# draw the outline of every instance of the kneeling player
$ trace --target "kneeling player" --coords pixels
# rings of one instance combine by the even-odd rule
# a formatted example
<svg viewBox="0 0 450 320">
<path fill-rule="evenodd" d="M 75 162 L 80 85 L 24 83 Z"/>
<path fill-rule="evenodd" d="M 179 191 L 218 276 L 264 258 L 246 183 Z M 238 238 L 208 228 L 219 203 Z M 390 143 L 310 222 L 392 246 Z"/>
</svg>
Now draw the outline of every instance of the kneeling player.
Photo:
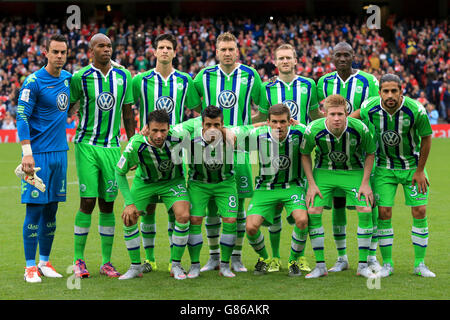
<svg viewBox="0 0 450 320">
<path fill-rule="evenodd" d="M 140 211 L 144 211 L 154 198 L 158 196 L 162 199 L 167 209 L 171 209 L 175 215 L 175 226 L 172 238 L 173 247 L 171 252 L 172 258 L 171 274 L 176 279 L 185 279 L 186 275 L 181 265 L 181 260 L 188 240 L 189 230 L 189 212 L 190 204 L 183 172 L 182 163 L 174 164 L 172 154 L 177 146 L 182 143 L 182 139 L 176 136 L 173 131 L 169 129 L 169 116 L 164 109 L 151 112 L 148 117 L 149 135 L 145 136 L 140 134 L 133 136 L 124 151 L 116 168 L 116 175 L 119 187 L 124 197 L 126 206 L 122 215 L 124 223 L 124 235 L 127 247 L 132 263 L 130 269 L 118 279 L 129 279 L 141 276 L 142 270 L 140 255 L 140 237 L 137 222 L 137 217 Z M 126 174 L 134 165 L 138 165 L 132 187 L 130 192 L 126 176 Z"/>
<path fill-rule="evenodd" d="M 332 196 L 335 190 L 342 190 L 346 196 L 346 202 L 348 206 L 355 206 L 358 213 L 358 237 L 359 261 L 357 274 L 366 277 L 374 277 L 374 274 L 367 264 L 367 258 L 373 230 L 371 205 L 373 201 L 373 195 L 369 183 L 370 174 L 373 166 L 374 154 L 376 147 L 373 137 L 364 123 L 356 119 L 347 117 L 346 99 L 338 95 L 330 95 L 324 102 L 325 113 L 326 117 L 314 121 L 308 125 L 301 148 L 303 167 L 308 180 L 308 188 L 306 202 L 308 207 L 309 225 L 309 233 L 316 260 L 316 267 L 305 278 L 315 278 L 327 275 L 327 270 L 324 257 L 324 230 L 322 224 L 322 213 L 324 206 L 331 207 Z M 312 169 L 311 153 L 316 146 L 316 155 L 314 171 Z"/>
<path fill-rule="evenodd" d="M 273 225 L 275 213 L 280 203 L 284 206 L 288 215 L 286 220 L 291 224 L 295 224 L 292 235 L 291 250 L 288 266 L 289 270 L 289 276 L 300 276 L 301 274 L 298 264 L 298 258 L 303 250 L 307 237 L 308 218 L 305 203 L 305 189 L 303 184 L 301 162 L 298 156 L 305 126 L 301 125 L 291 126 L 292 122 L 289 108 L 282 104 L 278 104 L 270 107 L 268 114 L 268 126 L 256 128 L 246 133 L 245 144 L 245 149 L 258 151 L 259 167 L 259 175 L 256 179 L 256 184 L 254 194 L 249 206 L 246 227 L 246 231 L 249 242 L 259 257 L 258 261 L 255 267 L 254 274 L 261 275 L 266 273 L 270 261 L 264 242 L 264 237 L 260 230 L 261 225 Z M 237 135 L 240 140 L 243 133 L 238 131 Z"/>
<path fill-rule="evenodd" d="M 203 220 L 206 214 L 208 204 L 213 201 L 218 209 L 218 213 L 222 219 L 223 226 L 220 238 L 220 275 L 227 277 L 234 277 L 235 275 L 230 268 L 230 259 L 236 239 L 236 221 L 238 206 L 238 197 L 235 180 L 233 154 L 233 146 L 224 142 L 225 133 L 222 110 L 214 106 L 208 106 L 202 113 L 202 117 L 193 119 L 178 125 L 191 134 L 190 142 L 187 149 L 189 164 L 188 191 L 191 203 L 190 233 L 188 243 L 188 247 L 191 259 L 191 265 L 187 278 L 197 278 L 200 274 L 200 254 L 203 243 L 202 233 L 201 229 Z"/>
</svg>

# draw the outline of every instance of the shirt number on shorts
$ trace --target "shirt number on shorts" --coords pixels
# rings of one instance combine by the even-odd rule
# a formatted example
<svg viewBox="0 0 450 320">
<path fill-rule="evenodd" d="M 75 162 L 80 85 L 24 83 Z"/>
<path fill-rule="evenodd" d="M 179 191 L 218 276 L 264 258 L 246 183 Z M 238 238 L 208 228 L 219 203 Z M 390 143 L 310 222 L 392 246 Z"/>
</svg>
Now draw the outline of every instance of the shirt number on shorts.
<svg viewBox="0 0 450 320">
<path fill-rule="evenodd" d="M 237 206 L 236 199 L 236 197 L 234 196 L 230 196 L 229 199 L 229 207 L 234 208 Z"/>
<path fill-rule="evenodd" d="M 410 196 L 412 197 L 416 197 L 418 195 L 417 188 L 416 186 L 409 186 L 410 190 L 411 188 Z"/>
<path fill-rule="evenodd" d="M 245 176 L 241 176 L 240 179 L 241 179 L 241 183 L 240 187 L 241 189 L 246 188 L 249 186 L 248 183 L 248 177 Z"/>
<path fill-rule="evenodd" d="M 107 188 L 106 192 L 109 193 L 113 193 L 117 191 L 118 185 L 117 181 L 109 180 L 107 182 L 109 187 Z"/>
<path fill-rule="evenodd" d="M 180 184 L 176 186 L 180 190 L 178 191 L 173 188 L 168 189 L 171 191 L 172 191 L 174 196 L 178 196 L 181 193 L 186 193 L 187 191 L 185 187 L 181 184 Z"/>
<path fill-rule="evenodd" d="M 353 192 L 355 193 L 355 198 L 358 198 L 358 192 L 356 188 L 353 188 L 352 191 Z"/>
<path fill-rule="evenodd" d="M 304 195 L 302 194 L 299 200 L 299 196 L 296 194 L 295 194 L 291 196 L 291 201 L 292 199 L 295 204 L 300 202 L 301 201 L 305 201 Z"/>
</svg>

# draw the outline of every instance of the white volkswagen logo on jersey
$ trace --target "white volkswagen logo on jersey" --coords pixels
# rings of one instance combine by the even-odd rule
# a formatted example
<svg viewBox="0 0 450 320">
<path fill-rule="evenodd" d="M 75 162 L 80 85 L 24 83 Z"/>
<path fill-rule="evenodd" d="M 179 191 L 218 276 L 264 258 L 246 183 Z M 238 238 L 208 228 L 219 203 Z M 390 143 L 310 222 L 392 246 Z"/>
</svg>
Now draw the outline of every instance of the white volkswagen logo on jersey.
<svg viewBox="0 0 450 320">
<path fill-rule="evenodd" d="M 65 111 L 68 107 L 69 103 L 69 98 L 67 94 L 63 92 L 62 92 L 58 94 L 56 101 L 57 108 L 61 111 Z"/>
<path fill-rule="evenodd" d="M 333 151 L 329 153 L 329 156 L 332 161 L 336 163 L 344 163 L 346 160 L 347 162 L 347 155 L 343 152 L 337 151 Z"/>
<path fill-rule="evenodd" d="M 221 169 L 223 165 L 221 161 L 217 159 L 213 158 L 209 158 L 211 159 L 205 159 L 204 162 L 205 167 L 210 171 L 217 171 Z"/>
<path fill-rule="evenodd" d="M 173 162 L 170 160 L 163 160 L 158 166 L 158 170 L 162 172 L 168 172 L 172 170 L 174 166 Z"/>
<path fill-rule="evenodd" d="M 353 110 L 352 103 L 347 99 L 346 98 L 347 104 L 347 110 L 349 116 L 351 114 Z"/>
<path fill-rule="evenodd" d="M 115 99 L 113 95 L 109 92 L 102 92 L 97 98 L 96 103 L 99 108 L 103 111 L 108 111 L 112 109 L 115 104 Z"/>
<path fill-rule="evenodd" d="M 218 100 L 220 107 L 227 109 L 233 108 L 235 105 L 237 101 L 237 99 L 236 95 L 233 91 L 227 90 L 225 90 L 220 93 L 218 97 Z"/>
<path fill-rule="evenodd" d="M 391 130 L 386 130 L 388 131 L 383 132 L 381 137 L 383 141 L 387 146 L 394 147 L 400 144 L 401 140 L 401 139 L 400 135 L 396 132 Z"/>
<path fill-rule="evenodd" d="M 158 98 L 155 104 L 156 104 L 156 109 L 161 110 L 161 109 L 165 109 L 169 114 L 174 110 L 175 104 L 172 98 L 167 96 L 162 96 Z"/>
<path fill-rule="evenodd" d="M 280 170 L 286 170 L 290 167 L 291 161 L 288 156 L 283 155 L 278 156 L 280 157 L 273 158 L 272 163 L 275 169 Z"/>
<path fill-rule="evenodd" d="M 286 100 L 282 103 L 285 105 L 290 109 L 292 119 L 293 118 L 297 118 L 298 112 L 298 106 L 296 102 L 292 100 Z"/>
<path fill-rule="evenodd" d="M 357 86 L 355 90 L 357 93 L 362 93 L 363 89 L 361 86 Z"/>
</svg>

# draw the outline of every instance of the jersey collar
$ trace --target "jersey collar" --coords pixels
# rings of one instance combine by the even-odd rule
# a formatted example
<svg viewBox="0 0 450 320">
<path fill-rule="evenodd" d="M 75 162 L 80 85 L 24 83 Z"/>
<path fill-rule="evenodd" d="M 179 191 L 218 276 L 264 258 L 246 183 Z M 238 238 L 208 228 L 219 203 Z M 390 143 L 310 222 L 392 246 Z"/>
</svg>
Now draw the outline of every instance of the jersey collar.
<svg viewBox="0 0 450 320">
<path fill-rule="evenodd" d="M 347 79 L 346 81 L 343 81 L 341 77 L 339 75 L 337 71 L 336 72 L 336 77 L 342 82 L 344 87 L 346 86 L 347 82 L 357 75 L 359 74 L 360 70 L 358 69 L 357 68 L 355 73 L 350 75 Z"/>
<path fill-rule="evenodd" d="M 281 82 L 281 83 L 290 88 L 292 86 L 293 82 L 297 80 L 298 78 L 298 77 L 296 74 L 294 78 L 290 83 L 287 83 L 284 81 L 278 76 L 277 77 L 277 81 Z"/>
<path fill-rule="evenodd" d="M 108 78 L 109 74 L 113 68 L 112 64 L 111 66 L 107 73 L 106 74 L 105 76 L 102 72 L 102 71 L 94 66 L 92 62 L 91 64 L 91 68 L 99 72 L 104 79 L 106 81 Z"/>
<path fill-rule="evenodd" d="M 276 137 L 275 139 L 272 135 L 272 129 L 269 125 L 269 131 L 268 131 L 270 136 L 272 140 L 279 144 L 280 144 L 284 143 L 289 136 L 291 128 L 291 126 L 288 127 L 288 131 L 285 138 L 281 141 L 279 141 Z"/>
<path fill-rule="evenodd" d="M 343 136 L 346 131 L 348 127 L 348 118 L 347 116 L 345 128 L 344 129 L 339 137 L 337 137 L 333 134 L 331 130 L 330 131 L 327 126 L 326 117 L 324 123 L 324 124 L 327 131 L 334 137 L 338 140 Z"/>
<path fill-rule="evenodd" d="M 405 99 L 404 95 L 403 97 L 402 95 L 402 100 L 401 104 L 392 115 L 385 109 L 384 109 L 382 104 L 381 97 L 380 98 L 380 106 L 382 110 L 386 112 L 386 114 L 390 116 L 391 117 L 393 117 L 403 106 Z"/>
<path fill-rule="evenodd" d="M 239 67 L 240 69 L 241 64 L 239 63 L 237 63 L 237 66 L 228 74 L 221 68 L 220 63 L 218 66 L 219 70 L 228 78 L 230 78 Z"/>
<path fill-rule="evenodd" d="M 174 67 L 171 73 L 169 74 L 167 78 L 163 78 L 165 77 L 160 73 L 157 70 L 156 72 L 156 67 L 154 70 L 154 73 L 160 76 L 161 78 L 165 83 L 167 85 L 168 80 L 170 79 L 172 75 L 176 72 L 176 70 Z"/>
</svg>

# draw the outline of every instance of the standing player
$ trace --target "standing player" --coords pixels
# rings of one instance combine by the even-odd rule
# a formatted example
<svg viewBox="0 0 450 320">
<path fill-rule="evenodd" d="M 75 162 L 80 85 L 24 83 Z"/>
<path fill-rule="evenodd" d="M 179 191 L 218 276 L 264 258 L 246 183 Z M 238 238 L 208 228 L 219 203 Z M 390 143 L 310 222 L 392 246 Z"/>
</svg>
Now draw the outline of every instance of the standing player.
<svg viewBox="0 0 450 320">
<path fill-rule="evenodd" d="M 335 66 L 336 71 L 326 74 L 319 79 L 317 86 L 318 102 L 333 94 L 338 94 L 344 97 L 348 102 L 348 109 L 347 111 L 349 115 L 360 107 L 363 102 L 370 97 L 378 96 L 378 80 L 372 75 L 362 71 L 352 68 L 352 64 L 355 55 L 351 46 L 345 42 L 340 42 L 333 48 L 332 61 Z M 345 197 L 338 193 L 333 197 L 332 216 L 333 232 L 336 246 L 338 253 L 338 258 L 336 264 L 328 271 L 333 272 L 337 272 L 345 270 L 349 268 L 346 252 L 346 226 Z M 372 239 L 368 261 L 370 266 L 376 270 L 381 269 L 376 259 L 377 238 L 376 234 Z M 374 209 L 372 221 L 376 232 L 376 224 L 378 213 L 377 207 Z"/>
<path fill-rule="evenodd" d="M 264 244 L 264 237 L 260 230 L 260 225 L 272 225 L 276 210 L 280 203 L 287 209 L 287 221 L 291 224 L 295 224 L 292 234 L 291 249 L 288 266 L 290 276 L 301 276 L 298 260 L 304 248 L 308 232 L 308 219 L 305 202 L 305 189 L 299 152 L 305 127 L 302 123 L 293 127 L 289 108 L 283 104 L 277 104 L 269 108 L 267 126 L 254 129 L 249 133 L 245 140 L 245 147 L 249 150 L 258 150 L 259 175 L 256 179 L 255 191 L 249 206 L 246 228 L 247 236 L 250 244 L 259 256 L 258 262 L 255 266 L 254 274 L 261 275 L 267 272 L 269 257 Z M 241 133 L 236 136 L 241 140 Z"/>
<path fill-rule="evenodd" d="M 376 147 L 373 137 L 366 125 L 359 120 L 347 116 L 347 100 L 339 95 L 331 95 L 324 100 L 325 117 L 311 122 L 307 127 L 301 149 L 303 167 L 308 180 L 308 188 L 306 202 L 308 207 L 309 233 L 316 260 L 316 266 L 305 278 L 315 278 L 327 275 L 327 271 L 324 257 L 324 231 L 322 223 L 322 212 L 324 207 L 330 207 L 333 194 L 337 188 L 345 194 L 347 205 L 356 207 L 358 215 L 358 228 L 357 235 L 359 255 L 357 274 L 369 278 L 376 276 L 367 265 L 367 258 L 373 230 L 371 206 L 373 202 L 373 195 L 369 183 L 370 174 L 373 167 L 374 155 Z M 312 168 L 311 153 L 315 147 L 316 154 L 314 172 Z"/>
<path fill-rule="evenodd" d="M 319 109 L 317 101 L 317 92 L 316 85 L 313 79 L 300 76 L 295 74 L 295 67 L 297 63 L 297 57 L 295 49 L 289 44 L 284 44 L 275 49 L 275 64 L 280 74 L 272 81 L 264 83 L 261 92 L 262 96 L 260 102 L 258 113 L 253 118 L 253 124 L 267 118 L 268 108 L 273 105 L 282 103 L 289 107 L 292 119 L 296 120 L 302 124 L 307 125 L 310 119 L 314 120 L 323 116 Z M 278 271 L 281 266 L 279 249 L 281 236 L 281 213 L 282 207 L 278 207 L 274 220 L 274 225 L 268 227 L 269 231 L 273 255 L 268 272 Z M 300 269 L 307 272 L 311 271 L 303 255 L 299 260 Z M 305 254 L 303 249 L 302 254 Z"/>
<path fill-rule="evenodd" d="M 67 41 L 65 37 L 60 35 L 54 35 L 46 43 L 46 57 L 48 61 L 45 67 L 27 77 L 20 91 L 18 102 L 17 123 L 17 129 L 23 152 L 21 166 L 18 170 L 28 176 L 32 176 L 41 169 L 39 176 L 43 179 L 39 190 L 34 186 L 28 185 L 22 180 L 22 192 L 21 201 L 26 204 L 26 214 L 23 229 L 23 239 L 26 265 L 24 278 L 27 282 L 34 283 L 42 281 L 39 275 L 47 277 L 62 277 L 52 266 L 49 260 L 56 227 L 56 217 L 58 202 L 66 201 L 67 152 L 68 148 L 65 127 L 69 102 L 71 74 L 62 69 L 66 62 L 67 56 Z M 36 252 L 39 243 L 39 263 L 36 267 Z"/>
<path fill-rule="evenodd" d="M 218 36 L 216 43 L 216 55 L 219 61 L 218 65 L 208 67 L 200 71 L 195 78 L 194 82 L 198 92 L 203 99 L 202 104 L 203 109 L 210 105 L 219 107 L 223 110 L 224 126 L 237 126 L 251 124 L 251 101 L 259 105 L 261 86 L 261 79 L 256 70 L 248 66 L 238 63 L 239 53 L 236 37 L 228 31 Z M 245 210 L 245 198 L 252 197 L 252 174 L 248 153 L 239 153 L 235 152 L 235 177 L 238 194 L 237 237 L 231 260 L 232 269 L 237 272 L 243 272 L 247 271 L 241 260 L 242 246 L 244 240 L 246 215 Z M 219 234 L 221 223 L 215 207 L 212 203 L 208 208 L 208 214 L 206 220 L 206 226 L 208 242 L 210 249 L 210 257 L 207 263 L 201 270 L 206 271 L 219 268 Z"/>
<path fill-rule="evenodd" d="M 162 34 L 156 38 L 154 42 L 156 62 L 155 68 L 139 74 L 133 78 L 133 93 L 135 104 L 139 103 L 140 117 L 140 130 L 147 122 L 148 113 L 156 110 L 165 109 L 168 113 L 170 117 L 170 125 L 176 125 L 183 121 L 184 112 L 186 108 L 192 109 L 200 106 L 201 102 L 190 75 L 182 72 L 173 68 L 172 62 L 176 55 L 177 41 L 174 35 L 170 34 Z M 142 239 L 146 257 L 144 264 L 144 272 L 148 272 L 157 269 L 154 252 L 156 232 L 155 214 L 155 210 L 157 199 L 146 208 L 146 215 L 142 216 L 141 225 Z M 168 216 L 169 220 L 168 225 L 169 238 L 171 240 L 175 221 L 174 215 L 170 212 Z"/>
<path fill-rule="evenodd" d="M 124 235 L 126 244 L 132 263 L 130 269 L 118 279 L 124 280 L 142 276 L 142 269 L 140 257 L 140 237 L 137 222 L 138 211 L 144 212 L 154 197 L 160 197 L 168 210 L 173 210 L 176 220 L 171 242 L 174 247 L 171 251 L 171 259 L 172 263 L 171 274 L 176 280 L 182 280 L 186 278 L 185 272 L 181 265 L 181 260 L 189 237 L 189 216 L 190 204 L 184 176 L 179 145 L 184 141 L 172 130 L 169 130 L 170 117 L 164 109 L 151 112 L 148 117 L 148 125 L 149 131 L 148 135 L 136 134 L 130 141 L 124 151 L 116 168 L 116 177 L 121 191 L 124 197 L 126 206 L 122 215 L 124 223 Z M 132 187 L 130 191 L 126 175 L 129 170 L 138 165 Z"/>
<path fill-rule="evenodd" d="M 380 249 L 383 259 L 383 265 L 379 276 L 386 277 L 392 274 L 394 270 L 394 265 L 392 259 L 393 231 L 391 219 L 397 185 L 402 183 L 405 197 L 405 204 L 411 207 L 413 219 L 412 232 L 411 236 L 415 254 L 414 273 L 423 277 L 435 277 L 435 274 L 428 269 L 424 262 L 426 250 L 428 243 L 428 225 L 426 213 L 426 207 L 429 195 L 428 190 L 429 182 L 425 166 L 431 147 L 432 131 L 425 108 L 417 101 L 402 95 L 402 85 L 399 77 L 392 74 L 384 74 L 380 80 L 380 96 L 372 98 L 364 103 L 360 110 L 361 119 L 375 127 L 376 137 L 378 144 L 375 174 L 375 182 L 374 193 L 379 206 L 378 232 L 380 237 Z"/>
<path fill-rule="evenodd" d="M 115 217 L 113 211 L 114 201 L 117 196 L 117 183 L 115 177 L 115 167 L 120 157 L 120 146 L 119 142 L 122 113 L 126 132 L 128 139 L 134 134 L 135 127 L 133 114 L 131 108 L 133 101 L 130 72 L 125 69 L 116 67 L 111 65 L 112 44 L 109 38 L 102 34 L 96 34 L 90 39 L 89 47 L 93 57 L 93 63 L 79 70 L 73 77 L 71 84 L 71 109 L 78 100 L 80 104 L 79 115 L 80 121 L 76 131 L 75 142 L 75 154 L 80 192 L 80 207 L 75 217 L 74 234 L 74 250 L 75 276 L 80 277 L 89 277 L 89 273 L 86 267 L 84 252 L 91 223 L 91 216 L 98 198 L 99 210 L 99 231 L 101 240 L 102 262 L 99 273 L 112 277 L 120 276 L 111 263 L 111 257 L 115 228 Z"/>
</svg>

